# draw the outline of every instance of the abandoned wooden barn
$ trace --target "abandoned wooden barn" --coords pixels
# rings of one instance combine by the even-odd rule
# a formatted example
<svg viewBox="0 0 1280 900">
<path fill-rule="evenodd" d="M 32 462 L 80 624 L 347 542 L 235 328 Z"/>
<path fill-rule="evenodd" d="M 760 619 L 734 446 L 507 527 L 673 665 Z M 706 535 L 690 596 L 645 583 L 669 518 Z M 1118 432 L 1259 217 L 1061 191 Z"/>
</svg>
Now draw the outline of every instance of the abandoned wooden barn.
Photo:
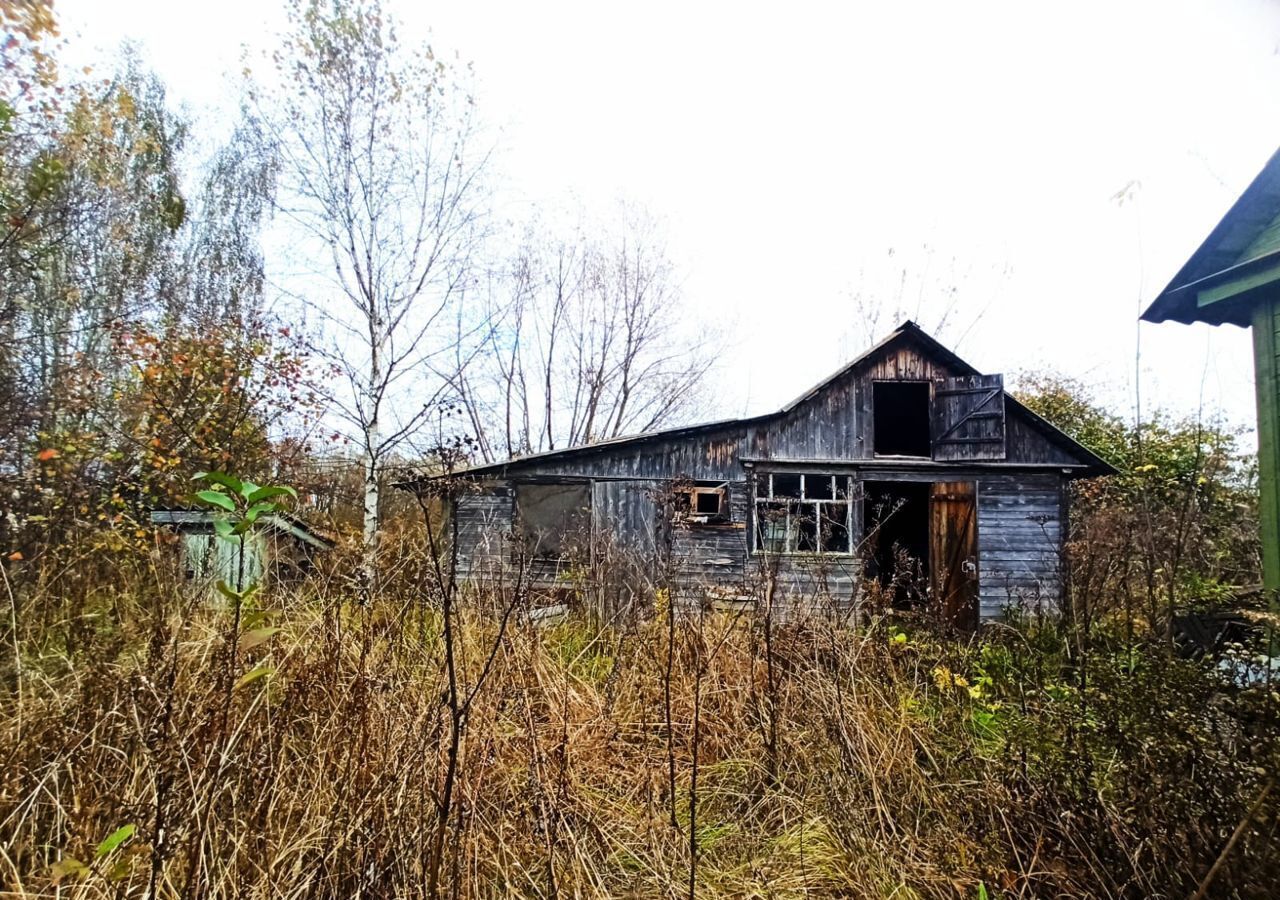
<svg viewBox="0 0 1280 900">
<path fill-rule="evenodd" d="M 895 603 L 928 606 L 966 628 L 1014 607 L 1056 607 L 1059 601 L 1069 480 L 1111 473 L 1110 465 L 1004 393 L 1002 375 L 983 375 L 909 321 L 872 349 L 779 411 L 766 415 L 650 433 L 469 468 L 457 475 L 467 489 L 455 492 L 459 574 L 473 582 L 511 580 L 517 568 L 541 588 L 594 583 L 591 575 L 606 566 L 626 572 L 618 583 L 650 592 L 657 586 L 724 599 L 760 598 L 762 584 L 772 584 L 774 600 L 856 606 L 874 579 Z M 429 478 L 402 485 L 424 490 Z"/>
</svg>

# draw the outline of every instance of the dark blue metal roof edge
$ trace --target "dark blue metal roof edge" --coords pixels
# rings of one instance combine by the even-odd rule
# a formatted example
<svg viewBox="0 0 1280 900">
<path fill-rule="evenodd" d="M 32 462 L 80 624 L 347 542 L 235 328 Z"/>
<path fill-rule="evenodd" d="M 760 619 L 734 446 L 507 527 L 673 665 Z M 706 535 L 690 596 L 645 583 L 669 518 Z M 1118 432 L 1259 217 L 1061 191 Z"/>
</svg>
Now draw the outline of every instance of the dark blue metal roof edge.
<svg viewBox="0 0 1280 900">
<path fill-rule="evenodd" d="M 1277 149 L 1242 193 L 1160 293 L 1148 306 L 1140 316 L 1141 320 L 1156 323 L 1175 320 L 1184 324 L 1201 321 L 1217 324 L 1244 324 L 1228 313 L 1205 313 L 1197 308 L 1195 294 L 1185 292 L 1186 288 L 1223 270 L 1216 267 L 1204 272 L 1206 258 L 1216 251 L 1234 225 L 1236 219 L 1266 205 L 1269 219 L 1280 213 L 1280 192 L 1274 188 L 1280 179 L 1280 149 Z"/>
</svg>

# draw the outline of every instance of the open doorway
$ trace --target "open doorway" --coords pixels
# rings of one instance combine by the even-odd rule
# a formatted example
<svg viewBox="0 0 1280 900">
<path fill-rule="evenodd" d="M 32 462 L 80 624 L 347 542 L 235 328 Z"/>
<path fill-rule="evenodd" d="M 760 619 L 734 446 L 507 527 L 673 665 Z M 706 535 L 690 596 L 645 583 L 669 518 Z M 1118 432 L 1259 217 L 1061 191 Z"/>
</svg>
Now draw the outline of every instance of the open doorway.
<svg viewBox="0 0 1280 900">
<path fill-rule="evenodd" d="M 924 606 L 929 579 L 929 521 L 931 484 L 926 482 L 894 482 L 864 481 L 864 518 L 867 547 L 867 576 L 880 582 L 895 608 L 906 609 Z"/>
</svg>

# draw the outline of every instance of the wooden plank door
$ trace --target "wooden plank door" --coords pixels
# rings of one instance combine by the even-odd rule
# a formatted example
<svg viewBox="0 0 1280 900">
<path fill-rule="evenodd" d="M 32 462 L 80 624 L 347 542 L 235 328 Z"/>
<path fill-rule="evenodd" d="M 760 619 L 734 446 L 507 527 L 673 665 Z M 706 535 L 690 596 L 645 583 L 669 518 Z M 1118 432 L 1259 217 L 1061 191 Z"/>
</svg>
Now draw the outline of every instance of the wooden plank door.
<svg viewBox="0 0 1280 900">
<path fill-rule="evenodd" d="M 930 542 L 930 573 L 932 602 L 950 624 L 961 629 L 974 629 L 978 623 L 978 597 L 976 486 L 975 482 L 938 482 L 931 485 L 929 534 Z"/>
</svg>

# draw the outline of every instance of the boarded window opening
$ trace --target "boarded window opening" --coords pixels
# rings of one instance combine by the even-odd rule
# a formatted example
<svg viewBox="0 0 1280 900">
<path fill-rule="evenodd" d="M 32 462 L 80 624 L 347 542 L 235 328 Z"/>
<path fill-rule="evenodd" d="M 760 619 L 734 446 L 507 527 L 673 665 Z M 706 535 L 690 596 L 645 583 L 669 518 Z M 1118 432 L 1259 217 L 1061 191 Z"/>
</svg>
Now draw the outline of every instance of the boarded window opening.
<svg viewBox="0 0 1280 900">
<path fill-rule="evenodd" d="M 931 456 L 930 425 L 930 384 L 926 382 L 894 381 L 874 381 L 873 397 L 874 454 L 881 455 L 927 457 Z"/>
<path fill-rule="evenodd" d="M 515 489 L 516 510 L 520 535 L 533 555 L 542 558 L 555 558 L 563 556 L 584 544 L 590 504 L 589 484 L 516 484 Z"/>
<path fill-rule="evenodd" d="M 864 515 L 868 550 L 867 575 L 880 581 L 883 588 L 891 594 L 893 605 L 897 608 L 910 608 L 924 604 L 929 573 L 929 506 L 930 484 L 919 482 L 865 482 Z"/>
</svg>

